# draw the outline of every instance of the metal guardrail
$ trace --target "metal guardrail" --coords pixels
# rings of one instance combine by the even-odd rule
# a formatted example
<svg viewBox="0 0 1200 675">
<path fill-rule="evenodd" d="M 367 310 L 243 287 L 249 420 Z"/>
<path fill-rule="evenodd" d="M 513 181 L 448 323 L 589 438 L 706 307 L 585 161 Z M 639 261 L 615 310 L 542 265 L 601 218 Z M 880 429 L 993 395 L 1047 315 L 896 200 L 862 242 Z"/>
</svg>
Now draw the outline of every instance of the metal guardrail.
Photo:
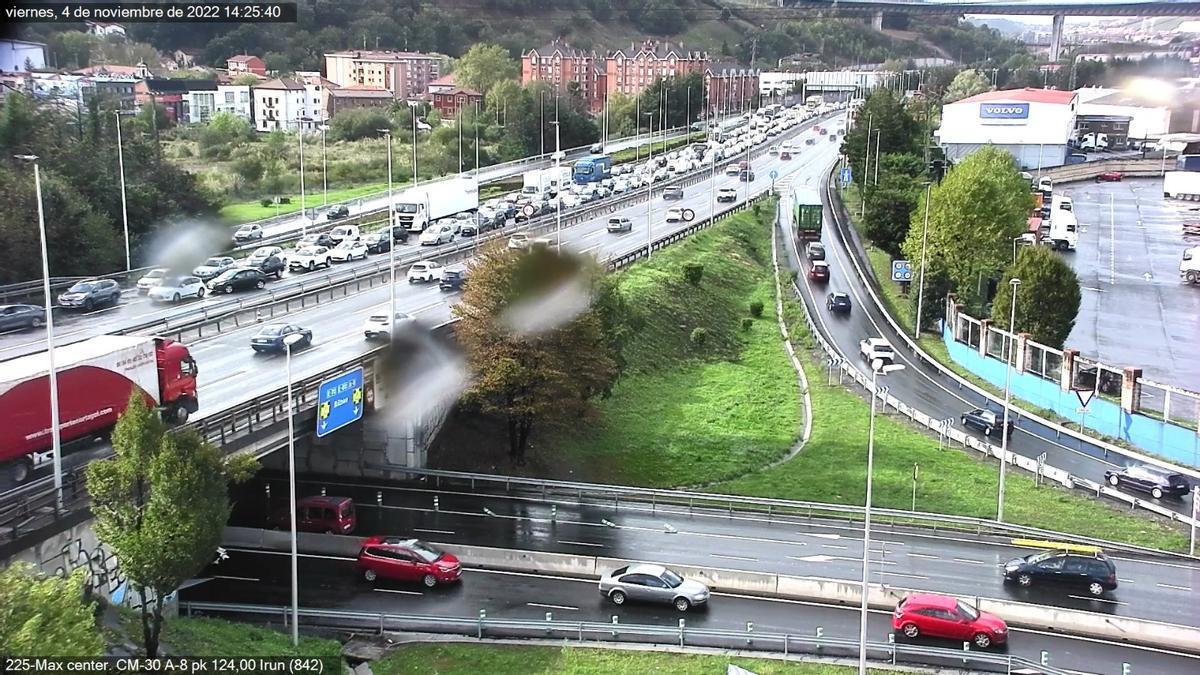
<svg viewBox="0 0 1200 675">
<path fill-rule="evenodd" d="M 622 624 L 614 614 L 611 622 L 554 620 L 552 612 L 547 612 L 544 620 L 489 618 L 483 608 L 476 617 L 400 614 L 299 607 L 298 616 L 301 627 L 368 630 L 382 636 L 389 632 L 418 632 L 468 635 L 478 639 L 535 638 L 583 643 L 587 641 L 644 643 L 685 647 L 720 647 L 780 653 L 784 655 L 811 653 L 858 654 L 861 645 L 857 639 L 824 636 L 821 627 L 813 626 L 811 634 L 756 631 L 752 622 L 747 621 L 745 630 L 688 627 L 685 617 L 670 625 Z M 975 669 L 982 668 L 1010 673 L 1019 670 L 1046 675 L 1074 675 L 1069 671 L 999 652 L 973 650 L 968 643 L 962 650 L 896 643 L 891 635 L 888 642 L 866 642 L 867 659 L 892 663 L 916 662 Z M 270 621 L 280 619 L 285 627 L 290 623 L 291 607 L 281 606 L 181 601 L 178 608 L 184 616 L 215 615 L 250 617 Z"/>
</svg>

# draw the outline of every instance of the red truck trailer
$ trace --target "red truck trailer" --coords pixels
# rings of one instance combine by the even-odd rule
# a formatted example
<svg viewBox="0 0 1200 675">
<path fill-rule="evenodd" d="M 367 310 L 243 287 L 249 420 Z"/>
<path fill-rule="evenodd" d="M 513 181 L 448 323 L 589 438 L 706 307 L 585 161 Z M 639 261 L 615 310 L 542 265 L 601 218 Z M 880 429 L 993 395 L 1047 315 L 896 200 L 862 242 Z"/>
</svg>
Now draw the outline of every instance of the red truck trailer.
<svg viewBox="0 0 1200 675">
<path fill-rule="evenodd" d="M 59 405 L 59 426 L 62 443 L 90 437 L 111 428 L 125 409 L 132 392 L 137 391 L 169 421 L 183 423 L 198 409 L 196 363 L 185 345 L 165 339 L 150 337 L 104 335 L 55 349 Z M 0 427 L 0 470 L 8 470 L 18 483 L 26 480 L 33 469 L 52 459 L 52 444 L 48 354 L 43 352 L 7 361 L 0 365 L 0 406 L 5 421 Z"/>
</svg>

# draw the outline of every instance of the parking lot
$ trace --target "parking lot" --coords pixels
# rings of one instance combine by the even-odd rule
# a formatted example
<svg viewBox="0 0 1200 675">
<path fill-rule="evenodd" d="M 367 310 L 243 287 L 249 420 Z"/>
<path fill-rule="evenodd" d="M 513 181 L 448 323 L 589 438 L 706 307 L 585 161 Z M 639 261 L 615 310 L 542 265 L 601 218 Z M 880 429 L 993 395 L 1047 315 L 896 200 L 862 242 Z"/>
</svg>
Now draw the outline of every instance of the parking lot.
<svg viewBox="0 0 1200 675">
<path fill-rule="evenodd" d="M 1181 226 L 1184 221 L 1200 221 L 1200 205 L 1163 199 L 1160 178 L 1141 178 L 1109 183 L 1069 183 L 1055 190 L 1072 197 L 1080 228 L 1078 250 L 1064 254 L 1079 276 L 1082 292 L 1081 310 L 1066 344 L 1090 358 L 1098 358 L 1107 365 L 1141 367 L 1146 378 L 1191 390 L 1200 390 L 1200 363 L 1193 352 L 1200 334 L 1200 289 L 1179 281 L 1178 267 L 1183 249 L 1200 242 L 1183 238 Z"/>
</svg>

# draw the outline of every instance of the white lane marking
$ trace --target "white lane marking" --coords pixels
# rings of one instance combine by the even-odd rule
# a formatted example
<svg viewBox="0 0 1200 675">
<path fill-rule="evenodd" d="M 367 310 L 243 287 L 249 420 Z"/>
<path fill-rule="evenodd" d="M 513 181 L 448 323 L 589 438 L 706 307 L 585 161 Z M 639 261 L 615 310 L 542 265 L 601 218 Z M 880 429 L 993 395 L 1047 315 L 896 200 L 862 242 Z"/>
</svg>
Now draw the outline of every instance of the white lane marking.
<svg viewBox="0 0 1200 675">
<path fill-rule="evenodd" d="M 914 552 L 910 552 L 906 554 L 912 557 L 914 557 L 929 559 L 938 559 L 940 556 L 918 553 Z"/>
<path fill-rule="evenodd" d="M 240 581 L 258 582 L 262 579 L 256 578 L 235 576 L 219 575 L 214 575 L 210 578 L 216 579 L 220 579 Z"/>
<path fill-rule="evenodd" d="M 582 255 L 588 253 L 597 249 L 601 246 L 601 244 L 597 244 L 580 250 L 577 252 Z"/>
<path fill-rule="evenodd" d="M 849 548 L 846 546 L 837 545 L 821 544 L 822 548 L 836 549 L 841 550 L 845 550 Z"/>
<path fill-rule="evenodd" d="M 727 555 L 719 554 L 710 554 L 711 557 L 724 559 L 745 561 L 754 562 L 758 561 L 756 558 L 750 557 Z"/>
<path fill-rule="evenodd" d="M 905 573 L 896 572 L 882 571 L 881 574 L 895 576 L 917 579 L 927 579 L 930 577 Z"/>
<path fill-rule="evenodd" d="M 1104 598 L 1092 597 L 1088 596 L 1068 595 L 1071 598 L 1081 600 L 1103 602 L 1118 605 L 1128 605 L 1129 603 Z"/>
<path fill-rule="evenodd" d="M 1190 592 L 1192 588 L 1188 587 L 1161 583 L 1157 583 L 1156 585 L 1163 588 L 1186 591 Z"/>
<path fill-rule="evenodd" d="M 413 531 L 418 532 L 438 534 L 452 535 L 456 533 L 453 531 L 433 529 L 413 528 Z"/>
<path fill-rule="evenodd" d="M 953 561 L 966 564 L 971 564 L 984 565 L 988 564 L 986 562 L 968 559 L 952 558 Z"/>
<path fill-rule="evenodd" d="M 551 609 L 558 609 L 572 611 L 579 611 L 578 607 L 559 605 L 538 603 L 534 603 L 525 603 L 529 606 Z"/>
<path fill-rule="evenodd" d="M 561 544 L 594 547 L 598 547 L 602 548 L 606 544 L 584 542 L 563 540 L 557 540 L 557 543 Z"/>
<path fill-rule="evenodd" d="M 421 592 L 392 589 L 374 588 L 373 590 L 376 592 L 382 592 L 398 594 L 420 596 L 424 594 Z"/>
</svg>

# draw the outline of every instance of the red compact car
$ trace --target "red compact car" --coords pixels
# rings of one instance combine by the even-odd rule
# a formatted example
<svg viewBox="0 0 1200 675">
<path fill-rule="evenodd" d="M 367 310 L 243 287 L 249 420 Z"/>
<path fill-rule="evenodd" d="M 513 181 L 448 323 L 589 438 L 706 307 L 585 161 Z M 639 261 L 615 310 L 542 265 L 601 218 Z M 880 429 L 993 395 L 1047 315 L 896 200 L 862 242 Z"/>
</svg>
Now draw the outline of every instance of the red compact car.
<svg viewBox="0 0 1200 675">
<path fill-rule="evenodd" d="M 1096 182 L 1120 182 L 1124 175 L 1118 171 L 1109 171 L 1101 174 L 1096 178 Z"/>
<path fill-rule="evenodd" d="M 297 531 L 345 535 L 352 534 L 356 526 L 356 513 L 353 501 L 348 497 L 315 495 L 297 500 Z M 289 509 L 281 509 L 272 516 L 272 524 L 275 528 L 290 530 L 291 524 Z"/>
<path fill-rule="evenodd" d="M 902 599 L 893 612 L 893 629 L 905 638 L 912 639 L 922 636 L 927 636 L 969 642 L 976 648 L 984 649 L 1006 643 L 1008 632 L 1006 624 L 1000 617 L 978 610 L 972 606 L 953 597 L 933 594 L 913 594 Z"/>
<path fill-rule="evenodd" d="M 462 575 L 461 563 L 454 555 L 444 552 L 429 544 L 415 539 L 404 539 L 397 537 L 377 537 L 367 538 L 363 543 L 357 558 L 357 569 L 366 581 L 373 582 L 380 578 L 401 581 L 421 581 L 424 586 L 431 588 L 440 583 L 452 583 L 460 580 Z"/>
<path fill-rule="evenodd" d="M 808 278 L 812 281 L 822 283 L 828 282 L 830 278 L 830 269 L 828 263 L 822 260 L 812 261 L 812 265 L 808 273 Z"/>
</svg>

